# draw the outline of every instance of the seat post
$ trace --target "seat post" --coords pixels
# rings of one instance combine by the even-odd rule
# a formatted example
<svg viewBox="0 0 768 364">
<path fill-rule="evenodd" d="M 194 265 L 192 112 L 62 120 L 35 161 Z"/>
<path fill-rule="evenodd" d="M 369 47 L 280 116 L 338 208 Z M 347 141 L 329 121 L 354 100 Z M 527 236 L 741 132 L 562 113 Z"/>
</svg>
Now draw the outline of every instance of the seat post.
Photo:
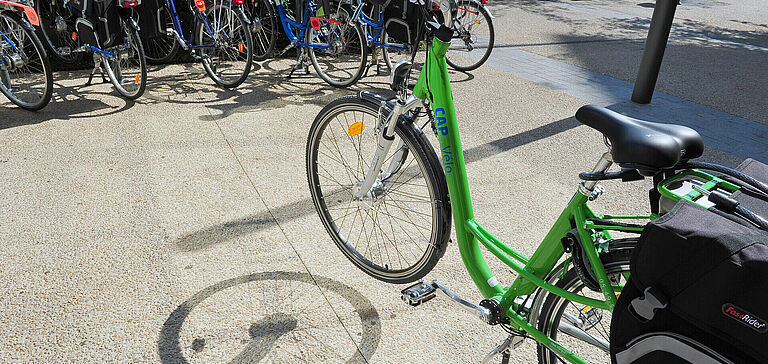
<svg viewBox="0 0 768 364">
<path fill-rule="evenodd" d="M 613 163 L 611 152 L 608 151 L 604 153 L 591 172 L 593 174 L 603 174 L 610 168 Z M 591 181 L 587 181 L 583 180 L 580 185 L 579 191 L 586 196 L 590 196 L 596 185 L 598 181 L 595 180 Z"/>
</svg>

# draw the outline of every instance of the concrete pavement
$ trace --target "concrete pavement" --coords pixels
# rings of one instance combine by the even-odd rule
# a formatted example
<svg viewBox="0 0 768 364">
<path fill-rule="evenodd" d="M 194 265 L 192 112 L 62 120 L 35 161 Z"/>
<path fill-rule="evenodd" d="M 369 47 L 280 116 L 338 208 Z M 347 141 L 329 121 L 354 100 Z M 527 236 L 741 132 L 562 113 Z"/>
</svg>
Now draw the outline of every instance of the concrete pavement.
<svg viewBox="0 0 768 364">
<path fill-rule="evenodd" d="M 153 362 L 176 363 L 245 362 L 477 362 L 505 337 L 502 331 L 484 325 L 438 299 L 415 309 L 399 302 L 400 287 L 378 282 L 357 270 L 334 246 L 315 214 L 306 183 L 304 152 L 309 126 L 320 109 L 332 99 L 355 91 L 331 89 L 313 75 L 283 80 L 291 61 L 278 59 L 258 66 L 243 86 L 233 91 L 217 89 L 196 63 L 152 68 L 146 96 L 130 103 L 112 93 L 110 85 L 83 86 L 87 73 L 57 73 L 53 103 L 39 113 L 22 112 L 0 99 L 0 167 L 6 182 L 0 193 L 0 324 L 3 328 L 0 362 Z M 571 118 L 592 96 L 537 82 L 502 67 L 510 61 L 500 47 L 487 65 L 469 74 L 451 73 L 476 216 L 483 225 L 524 254 L 531 254 L 576 187 L 576 173 L 591 167 L 604 149 L 600 135 Z M 492 1 L 498 43 L 621 81 L 633 81 L 642 49 L 643 23 L 632 19 L 649 16 L 651 10 L 634 2 L 524 2 Z M 768 124 L 765 84 L 767 55 L 759 50 L 673 37 L 657 90 L 687 102 L 742 119 L 758 128 Z M 767 47 L 766 25 L 757 1 L 733 3 L 699 1 L 680 7 L 679 26 L 705 25 L 712 40 L 738 34 L 741 42 Z M 626 184 L 611 182 L 594 208 L 620 214 L 646 210 L 647 182 Z M 437 279 L 469 300 L 479 301 L 453 244 L 427 279 Z M 744 157 L 735 151 L 708 148 L 706 158 L 732 166 Z M 366 77 L 355 88 L 388 94 L 385 77 Z M 528 363 L 536 361 L 535 346 L 528 341 L 514 353 L 513 362 Z M 510 282 L 514 276 L 498 263 L 491 264 L 501 282 Z"/>
</svg>

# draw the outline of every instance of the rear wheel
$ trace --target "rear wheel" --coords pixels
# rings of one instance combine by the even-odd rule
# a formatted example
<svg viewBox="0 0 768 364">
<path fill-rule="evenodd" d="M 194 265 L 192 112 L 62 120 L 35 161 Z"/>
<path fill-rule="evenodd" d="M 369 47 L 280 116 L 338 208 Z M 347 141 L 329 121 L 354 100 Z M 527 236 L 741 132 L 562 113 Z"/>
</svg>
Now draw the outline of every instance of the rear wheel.
<svg viewBox="0 0 768 364">
<path fill-rule="evenodd" d="M 336 87 L 347 87 L 357 82 L 364 72 L 367 59 L 367 45 L 361 28 L 359 24 L 351 20 L 351 16 L 348 10 L 341 8 L 336 18 L 337 22 L 321 21 L 320 31 L 311 28 L 307 31 L 306 42 L 315 45 L 321 45 L 327 47 L 326 49 L 308 47 L 311 61 L 318 75 L 329 84 Z"/>
<path fill-rule="evenodd" d="M 573 302 L 557 295 L 545 292 L 546 296 L 539 316 L 533 324 L 544 334 L 557 341 L 570 351 L 591 363 L 611 363 L 609 345 L 611 318 L 611 312 Z M 629 276 L 629 267 L 632 250 L 637 243 L 637 239 L 618 239 L 610 245 L 612 250 L 600 256 L 611 284 L 622 287 L 626 284 Z M 570 268 L 563 277 L 556 282 L 556 286 L 565 290 L 596 299 L 604 299 L 602 293 L 590 290 L 579 277 L 575 268 Z M 563 361 L 552 351 L 539 344 L 538 349 L 539 364 L 558 364 Z"/>
<path fill-rule="evenodd" d="M 34 33 L 23 26 L 16 14 L 8 12 L 0 12 L 0 65 L 0 91 L 18 106 L 28 110 L 39 110 L 48 104 L 51 98 L 53 85 L 51 66 L 41 43 Z"/>
<path fill-rule="evenodd" d="M 162 6 L 157 13 L 160 27 L 159 31 L 160 33 L 155 36 L 147 38 L 142 37 L 142 43 L 144 47 L 147 62 L 151 64 L 166 64 L 174 58 L 180 47 L 174 36 L 166 34 L 167 29 L 173 29 L 173 22 L 169 12 L 165 6 Z"/>
<path fill-rule="evenodd" d="M 83 53 L 77 52 L 72 52 L 79 47 L 77 40 L 72 38 L 75 32 L 74 23 L 74 15 L 66 8 L 57 3 L 50 0 L 44 0 L 42 1 L 35 1 L 35 8 L 40 19 L 40 27 L 36 28 L 41 41 L 48 50 L 51 55 L 60 61 L 70 65 L 79 63 L 83 57 Z"/>
<path fill-rule="evenodd" d="M 458 12 L 454 20 L 454 34 L 446 56 L 446 62 L 453 68 L 460 71 L 471 71 L 481 66 L 489 57 L 493 48 L 495 35 L 493 26 L 490 14 L 480 2 L 476 1 L 463 0 L 458 3 Z"/>
<path fill-rule="evenodd" d="M 420 279 L 432 269 L 444 252 L 450 235 L 451 223 L 450 207 L 445 179 L 437 157 L 423 133 L 412 123 L 401 117 L 395 130 L 395 139 L 371 191 L 360 201 L 353 201 L 353 194 L 365 177 L 377 146 L 376 128 L 380 117 L 386 117 L 390 111 L 375 102 L 352 97 L 345 97 L 333 101 L 320 112 L 311 128 L 307 146 L 307 175 L 314 204 L 323 224 L 337 246 L 352 263 L 374 278 L 391 283 L 407 283 Z"/>
<path fill-rule="evenodd" d="M 244 11 L 251 22 L 250 26 L 253 38 L 254 45 L 253 58 L 257 61 L 262 61 L 271 57 L 277 40 L 278 30 L 278 21 L 276 17 L 271 2 L 267 0 L 245 0 Z"/>
<path fill-rule="evenodd" d="M 108 75 L 117 92 L 128 99 L 137 99 L 144 93 L 146 86 L 146 61 L 142 44 L 137 30 L 130 23 L 130 18 L 120 16 L 120 23 L 124 40 L 117 45 L 108 49 L 114 56 L 106 58 L 107 67 L 106 68 Z"/>
<path fill-rule="evenodd" d="M 222 87 L 231 88 L 237 87 L 244 82 L 250 72 L 253 59 L 253 40 L 252 35 L 244 19 L 228 5 L 216 4 L 207 10 L 205 17 L 206 23 L 198 22 L 196 33 L 196 40 L 198 45 L 209 45 L 213 47 L 201 48 L 202 61 L 205 71 L 214 82 Z"/>
</svg>

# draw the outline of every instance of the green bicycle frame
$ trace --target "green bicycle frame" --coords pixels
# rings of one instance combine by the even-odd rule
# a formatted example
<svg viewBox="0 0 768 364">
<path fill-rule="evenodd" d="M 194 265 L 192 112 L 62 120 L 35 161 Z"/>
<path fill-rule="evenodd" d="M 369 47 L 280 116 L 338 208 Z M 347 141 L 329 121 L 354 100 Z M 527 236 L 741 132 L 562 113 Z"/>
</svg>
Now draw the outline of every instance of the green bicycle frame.
<svg viewBox="0 0 768 364">
<path fill-rule="evenodd" d="M 610 238 L 606 230 L 634 231 L 630 228 L 615 226 L 596 226 L 586 219 L 599 217 L 587 205 L 592 188 L 580 188 L 532 256 L 527 258 L 503 243 L 482 227 L 475 219 L 472 206 L 464 158 L 445 58 L 449 44 L 435 38 L 429 51 L 426 62 L 414 90 L 414 95 L 421 99 L 428 99 L 433 110 L 441 151 L 441 157 L 449 191 L 458 245 L 463 262 L 475 284 L 485 298 L 498 300 L 514 328 L 525 331 L 539 343 L 552 350 L 571 363 L 587 363 L 535 328 L 522 316 L 516 312 L 515 298 L 533 293 L 539 287 L 571 301 L 601 309 L 613 310 L 617 299 L 615 290 L 621 287 L 613 287 L 600 260 L 597 247 L 593 249 L 585 242 L 595 242 L 599 237 Z M 586 252 L 604 296 L 604 300 L 593 299 L 564 290 L 544 280 L 551 272 L 565 252 L 561 240 L 569 231 L 577 230 L 580 240 L 585 243 Z M 480 244 L 519 275 L 511 286 L 504 288 L 492 272 L 482 255 Z M 605 170 L 611 165 L 610 154 L 606 153 L 595 168 Z M 649 216 L 623 218 L 652 218 Z"/>
</svg>

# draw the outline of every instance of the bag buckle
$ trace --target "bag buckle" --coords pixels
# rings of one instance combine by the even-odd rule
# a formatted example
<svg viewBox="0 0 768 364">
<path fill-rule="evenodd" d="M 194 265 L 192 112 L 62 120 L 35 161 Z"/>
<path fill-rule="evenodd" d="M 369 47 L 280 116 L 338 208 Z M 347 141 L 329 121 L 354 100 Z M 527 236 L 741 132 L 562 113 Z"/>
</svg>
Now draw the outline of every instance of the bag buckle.
<svg viewBox="0 0 768 364">
<path fill-rule="evenodd" d="M 648 287 L 643 291 L 643 296 L 633 299 L 630 304 L 635 314 L 645 322 L 652 320 L 655 315 L 655 310 L 667 307 L 668 303 L 665 297 L 652 287 Z"/>
</svg>

